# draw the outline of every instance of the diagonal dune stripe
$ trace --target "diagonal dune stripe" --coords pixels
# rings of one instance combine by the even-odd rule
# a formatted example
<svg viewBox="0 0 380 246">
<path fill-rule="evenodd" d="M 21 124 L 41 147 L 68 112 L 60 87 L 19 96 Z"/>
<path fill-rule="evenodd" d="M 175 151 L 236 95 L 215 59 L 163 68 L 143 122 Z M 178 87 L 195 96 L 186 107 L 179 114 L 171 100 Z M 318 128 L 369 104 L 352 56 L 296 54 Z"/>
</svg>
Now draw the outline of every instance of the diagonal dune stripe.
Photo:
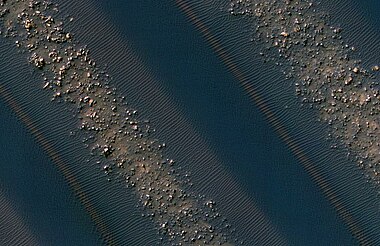
<svg viewBox="0 0 380 246">
<path fill-rule="evenodd" d="M 318 186 L 334 208 L 353 236 L 359 241 L 361 245 L 373 245 L 371 240 L 358 223 L 347 208 L 343 205 L 342 200 L 334 191 L 315 164 L 310 160 L 295 141 L 294 141 L 280 121 L 271 110 L 262 97 L 248 80 L 246 75 L 240 70 L 226 50 L 208 28 L 195 13 L 186 1 L 182 0 L 175 0 L 178 7 L 188 18 L 192 24 L 196 27 L 209 44 L 216 54 L 237 80 L 239 84 L 246 92 L 249 97 L 253 102 L 262 112 L 284 142 L 300 162 L 311 178 Z"/>
<path fill-rule="evenodd" d="M 87 195 L 83 190 L 80 184 L 73 173 L 70 170 L 65 162 L 60 156 L 59 154 L 50 143 L 37 128 L 32 120 L 22 108 L 16 101 L 10 93 L 4 86 L 0 84 L 0 96 L 9 106 L 16 114 L 19 118 L 25 125 L 30 132 L 31 132 L 35 139 L 52 160 L 60 172 L 68 183 L 73 192 L 89 215 L 95 225 L 96 230 L 100 235 L 103 241 L 108 245 L 115 245 L 114 240 L 112 234 L 100 215 L 97 213 L 96 208 L 92 205 L 91 201 Z"/>
</svg>

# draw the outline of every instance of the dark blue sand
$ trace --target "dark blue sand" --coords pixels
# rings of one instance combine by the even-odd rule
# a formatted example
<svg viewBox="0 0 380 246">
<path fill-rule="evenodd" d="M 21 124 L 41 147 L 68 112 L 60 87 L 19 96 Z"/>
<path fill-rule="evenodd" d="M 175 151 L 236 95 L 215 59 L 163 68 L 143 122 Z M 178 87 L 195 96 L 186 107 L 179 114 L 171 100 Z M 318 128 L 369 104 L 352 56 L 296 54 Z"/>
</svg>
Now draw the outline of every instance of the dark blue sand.
<svg viewBox="0 0 380 246">
<path fill-rule="evenodd" d="M 67 167 L 69 179 L 77 181 L 70 185 L 64 178 L 62 170 L 58 170 L 57 165 L 47 154 L 46 150 L 41 148 L 41 144 L 35 141 L 35 135 L 31 136 L 31 131 L 16 117 L 7 104 L 3 104 L 2 93 L 0 97 L 0 121 L 2 126 L 0 138 L 0 143 L 2 154 L 0 177 L 0 184 L 7 192 L 14 206 L 22 212 L 28 225 L 32 228 L 41 245 L 98 245 L 103 244 L 106 237 L 114 244 L 119 245 L 125 242 L 131 245 L 150 245 L 158 239 L 151 221 L 141 216 L 141 211 L 136 208 L 137 200 L 135 195 L 118 182 L 108 182 L 105 174 L 81 142 L 83 138 L 79 135 L 69 136 L 69 132 L 75 130 L 77 126 L 75 119 L 62 103 L 55 103 L 47 104 L 50 99 L 50 93 L 41 89 L 41 76 L 31 67 L 27 64 L 24 56 L 9 48 L 3 40 L 0 46 L 2 57 L 0 61 L 4 67 L 13 62 L 17 70 L 5 69 L 0 72 L 0 80 L 4 88 L 8 89 L 14 100 L 30 118 L 35 128 L 42 137 L 50 142 L 65 168 Z M 96 230 L 96 220 L 107 227 L 105 233 Z M 90 214 L 84 203 L 91 207 L 90 211 L 97 219 L 90 218 Z"/>
<path fill-rule="evenodd" d="M 50 159 L 35 141 L 23 124 L 19 120 L 4 101 L 0 98 L 0 134 L 1 158 L 0 185 L 5 192 L 6 196 L 19 215 L 23 218 L 25 223 L 36 239 L 39 245 L 95 245 L 99 244 L 98 234 L 94 233 L 94 229 L 88 216 L 73 195 L 67 184 Z"/>
<path fill-rule="evenodd" d="M 337 245 L 349 245 L 353 242 L 350 234 L 329 203 L 282 141 L 278 137 L 261 113 L 247 98 L 237 86 L 237 82 L 227 71 L 199 34 L 182 14 L 177 11 L 172 0 L 158 3 L 154 1 L 115 1 L 104 3 L 103 9 L 117 22 L 113 23 L 120 31 L 126 40 L 131 41 L 137 52 L 158 77 L 188 118 L 208 141 L 222 159 L 227 168 L 250 196 L 259 202 L 261 208 L 269 217 L 272 222 L 292 245 Z M 288 96 L 295 96 L 292 92 Z"/>
<path fill-rule="evenodd" d="M 161 81 L 165 82 L 164 86 L 188 118 L 205 138 L 224 162 L 225 166 L 251 197 L 257 201 L 261 208 L 291 245 L 349 245 L 353 242 L 350 234 L 331 206 L 286 146 L 279 138 L 262 114 L 238 87 L 235 80 L 208 46 L 199 33 L 178 10 L 171 1 L 126 1 L 116 0 L 99 3 L 110 18 L 119 21 L 114 23 L 125 39 L 135 47 L 138 54 Z M 5 187 L 8 197 L 33 231 L 42 245 L 87 245 L 95 245 L 99 243 L 97 235 L 93 230 L 92 223 L 51 161 L 35 142 L 23 124 L 21 124 L 0 99 L 0 134 L 1 158 L 0 185 Z M 373 25 L 380 24 L 377 13 L 380 9 L 380 2 L 373 0 L 364 2 L 356 0 L 367 11 L 371 11 Z"/>
<path fill-rule="evenodd" d="M 363 18 L 370 22 L 373 26 L 378 27 L 380 23 L 380 2 L 376 0 L 370 0 L 364 1 L 356 0 L 352 0 L 353 3 L 358 7 L 357 9 L 361 11 L 363 14 Z M 380 28 L 375 28 L 377 29 L 379 34 L 380 34 Z"/>
</svg>

